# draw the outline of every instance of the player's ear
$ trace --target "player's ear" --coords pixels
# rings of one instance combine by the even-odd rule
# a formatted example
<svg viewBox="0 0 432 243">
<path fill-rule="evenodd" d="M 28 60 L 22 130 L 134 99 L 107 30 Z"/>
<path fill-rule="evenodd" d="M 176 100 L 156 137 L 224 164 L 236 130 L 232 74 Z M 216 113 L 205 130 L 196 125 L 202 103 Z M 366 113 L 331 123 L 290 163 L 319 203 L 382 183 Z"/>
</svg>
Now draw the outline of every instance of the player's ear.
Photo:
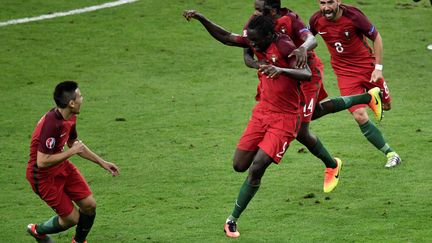
<svg viewBox="0 0 432 243">
<path fill-rule="evenodd" d="M 75 106 L 75 100 L 71 100 L 68 102 L 68 106 L 71 108 L 74 108 Z"/>
</svg>

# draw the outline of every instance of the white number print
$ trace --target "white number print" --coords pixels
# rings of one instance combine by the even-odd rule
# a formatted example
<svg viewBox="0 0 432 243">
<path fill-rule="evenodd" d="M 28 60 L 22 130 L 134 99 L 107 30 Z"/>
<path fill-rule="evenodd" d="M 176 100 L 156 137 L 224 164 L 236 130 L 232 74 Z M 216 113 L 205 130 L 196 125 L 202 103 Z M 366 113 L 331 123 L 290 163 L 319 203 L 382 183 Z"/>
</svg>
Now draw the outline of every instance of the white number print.
<svg viewBox="0 0 432 243">
<path fill-rule="evenodd" d="M 283 150 L 282 151 L 277 153 L 276 156 L 280 158 L 282 158 L 288 146 L 288 142 L 285 142 L 283 145 Z"/>
<path fill-rule="evenodd" d="M 305 117 L 311 115 L 313 111 L 314 106 L 315 102 L 314 104 L 314 98 L 312 98 L 307 106 L 305 105 L 303 108 L 303 113 Z"/>
<path fill-rule="evenodd" d="M 338 42 L 337 41 L 334 45 L 337 52 L 342 53 L 344 50 L 343 46 L 342 48 L 342 43 Z"/>
</svg>

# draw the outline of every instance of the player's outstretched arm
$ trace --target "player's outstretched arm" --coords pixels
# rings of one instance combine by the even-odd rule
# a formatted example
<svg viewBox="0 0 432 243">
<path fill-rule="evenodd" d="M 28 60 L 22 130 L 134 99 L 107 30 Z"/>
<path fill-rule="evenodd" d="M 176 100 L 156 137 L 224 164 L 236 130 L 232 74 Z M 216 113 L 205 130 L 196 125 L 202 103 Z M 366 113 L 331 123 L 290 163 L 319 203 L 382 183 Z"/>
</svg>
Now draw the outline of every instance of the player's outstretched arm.
<svg viewBox="0 0 432 243">
<path fill-rule="evenodd" d="M 295 56 L 296 58 L 296 67 L 299 68 L 303 68 L 306 66 L 307 62 L 307 51 L 312 50 L 317 47 L 317 42 L 315 36 L 314 36 L 310 33 L 306 35 L 305 36 L 303 40 L 305 42 L 299 47 L 294 50 L 288 57 Z"/>
<path fill-rule="evenodd" d="M 78 155 L 83 158 L 91 161 L 99 165 L 103 168 L 108 171 L 113 175 L 111 176 L 118 176 L 119 174 L 119 170 L 117 166 L 113 163 L 106 161 L 99 156 L 88 148 L 83 142 L 79 140 L 75 140 L 73 143 L 72 147 L 73 149 L 73 146 L 82 145 L 83 149 Z"/>
<path fill-rule="evenodd" d="M 184 10 L 183 15 L 189 22 L 191 19 L 195 19 L 199 21 L 206 29 L 211 36 L 217 40 L 225 45 L 233 46 L 248 47 L 247 45 L 238 41 L 238 37 L 241 37 L 237 34 L 234 34 L 228 31 L 216 24 L 206 18 L 206 17 L 195 10 Z"/>
<path fill-rule="evenodd" d="M 372 73 L 371 77 L 370 82 L 376 82 L 383 78 L 382 68 L 383 68 L 382 64 L 383 60 L 383 46 L 382 39 L 379 33 L 378 33 L 373 43 L 373 47 L 375 58 L 375 62 L 376 64 L 375 69 Z"/>
<path fill-rule="evenodd" d="M 283 68 L 272 65 L 260 65 L 259 71 L 266 75 L 270 78 L 272 78 L 280 74 L 289 76 L 290 77 L 297 80 L 310 80 L 312 74 L 310 69 L 307 64 L 304 68 L 299 69 L 287 68 Z"/>
</svg>

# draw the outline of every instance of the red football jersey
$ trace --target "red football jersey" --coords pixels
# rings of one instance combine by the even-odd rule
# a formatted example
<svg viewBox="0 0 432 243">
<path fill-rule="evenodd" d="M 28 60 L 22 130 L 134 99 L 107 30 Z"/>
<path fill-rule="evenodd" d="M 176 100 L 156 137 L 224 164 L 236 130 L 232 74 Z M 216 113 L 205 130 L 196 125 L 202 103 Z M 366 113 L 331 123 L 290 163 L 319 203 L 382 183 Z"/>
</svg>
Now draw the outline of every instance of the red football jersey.
<svg viewBox="0 0 432 243">
<path fill-rule="evenodd" d="M 320 11 L 316 12 L 310 19 L 310 30 L 314 35 L 319 34 L 324 40 L 331 55 L 331 63 L 336 75 L 351 76 L 356 76 L 370 71 L 374 69 L 375 58 L 371 49 L 367 42 L 366 37 L 374 41 L 378 33 L 374 26 L 370 22 L 366 16 L 358 9 L 352 6 L 340 4 L 344 14 L 336 21 L 329 21 L 323 16 Z"/>
<path fill-rule="evenodd" d="M 47 154 L 54 154 L 62 152 L 67 141 L 77 139 L 76 124 L 76 116 L 74 115 L 68 120 L 64 120 L 60 112 L 54 107 L 41 118 L 33 132 L 30 147 L 30 157 L 27 168 L 33 170 L 37 167 L 36 163 L 37 155 L 37 151 Z M 60 163 L 53 166 L 45 168 L 42 168 L 44 172 L 51 173 L 61 169 L 63 163 Z"/>
<path fill-rule="evenodd" d="M 305 42 L 302 40 L 303 36 L 310 32 L 301 19 L 296 13 L 286 8 L 282 8 L 280 13 L 282 17 L 275 21 L 275 31 L 289 36 L 297 48 Z M 243 36 L 247 38 L 247 28 L 251 19 L 256 15 L 251 15 L 247 22 L 244 26 L 243 31 Z"/>
<path fill-rule="evenodd" d="M 282 17 L 276 20 L 275 27 L 275 31 L 280 33 L 287 34 L 291 38 L 297 48 L 304 43 L 303 38 L 310 33 L 311 33 L 297 14 L 289 9 L 283 8 L 281 11 Z M 308 64 L 311 70 L 315 70 L 314 66 L 322 66 L 322 62 L 318 57 L 313 50 L 308 51 Z"/>
<path fill-rule="evenodd" d="M 296 47 L 300 46 L 304 43 L 303 39 L 307 34 L 311 33 L 305 25 L 298 14 L 286 8 L 282 8 L 280 14 L 283 16 L 276 20 L 274 29 L 277 33 L 281 33 L 289 36 L 293 42 Z M 321 66 L 323 65 L 321 61 L 318 57 L 313 50 L 308 51 L 308 64 L 311 70 L 315 71 L 317 66 Z M 247 22 L 244 27 L 243 32 L 243 36 L 247 38 L 247 27 L 250 21 L 255 15 L 252 15 Z M 321 74 L 317 74 L 313 71 L 313 75 L 317 75 L 321 76 Z M 321 81 L 321 78 L 317 78 Z"/>
<path fill-rule="evenodd" d="M 299 16 L 294 12 L 285 8 L 281 8 L 281 15 L 283 16 L 276 20 L 275 25 L 275 31 L 281 33 L 288 35 L 291 38 L 295 45 L 297 47 L 301 46 L 304 42 L 302 38 L 311 32 L 309 30 L 305 25 Z"/>
<path fill-rule="evenodd" d="M 267 78 L 267 75 L 258 72 L 258 77 L 260 81 L 257 90 L 256 100 L 267 107 L 270 111 L 295 114 L 299 113 L 299 81 L 291 78 L 283 74 L 278 75 L 273 78 Z M 259 52 L 250 46 L 259 60 L 264 60 L 268 63 L 283 68 L 294 68 L 295 64 L 295 56 L 288 59 L 288 55 L 296 48 L 294 44 L 287 35 L 280 34 L 274 42 L 263 52 Z M 239 37 L 239 42 L 250 45 L 246 37 Z"/>
</svg>

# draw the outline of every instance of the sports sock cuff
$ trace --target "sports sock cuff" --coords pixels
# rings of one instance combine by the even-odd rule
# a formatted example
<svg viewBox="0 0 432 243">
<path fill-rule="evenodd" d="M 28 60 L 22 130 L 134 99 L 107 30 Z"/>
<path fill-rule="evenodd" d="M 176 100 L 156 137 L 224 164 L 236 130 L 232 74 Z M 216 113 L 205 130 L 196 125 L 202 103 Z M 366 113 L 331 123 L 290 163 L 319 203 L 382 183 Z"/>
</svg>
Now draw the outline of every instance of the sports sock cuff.
<svg viewBox="0 0 432 243">
<path fill-rule="evenodd" d="M 351 99 L 347 97 L 341 96 L 343 97 L 341 97 L 346 107 L 350 107 L 352 103 L 352 99 Z"/>
<path fill-rule="evenodd" d="M 393 152 L 395 151 L 386 143 L 380 150 L 385 154 L 387 155 L 388 153 Z"/>
<path fill-rule="evenodd" d="M 246 178 L 246 181 L 247 185 L 251 187 L 256 188 L 260 187 L 260 184 L 256 185 L 253 185 L 248 182 Z"/>
<path fill-rule="evenodd" d="M 346 109 L 347 105 L 346 103 L 348 102 L 349 104 L 349 100 L 343 97 L 336 97 L 338 98 L 333 98 L 329 100 L 333 103 L 333 110 L 330 112 L 334 113 L 340 111 L 344 109 Z"/>
<path fill-rule="evenodd" d="M 231 215 L 227 218 L 226 223 L 228 223 L 228 221 L 232 221 L 237 222 L 238 218 L 235 217 Z"/>
<path fill-rule="evenodd" d="M 55 216 L 55 218 L 53 220 L 53 226 L 56 227 L 62 228 L 62 226 L 60 224 L 59 220 L 59 216 Z"/>
<path fill-rule="evenodd" d="M 367 136 L 370 132 L 371 124 L 373 127 L 373 124 L 369 119 L 366 123 L 359 125 L 360 128 L 363 134 L 363 135 Z"/>
</svg>

